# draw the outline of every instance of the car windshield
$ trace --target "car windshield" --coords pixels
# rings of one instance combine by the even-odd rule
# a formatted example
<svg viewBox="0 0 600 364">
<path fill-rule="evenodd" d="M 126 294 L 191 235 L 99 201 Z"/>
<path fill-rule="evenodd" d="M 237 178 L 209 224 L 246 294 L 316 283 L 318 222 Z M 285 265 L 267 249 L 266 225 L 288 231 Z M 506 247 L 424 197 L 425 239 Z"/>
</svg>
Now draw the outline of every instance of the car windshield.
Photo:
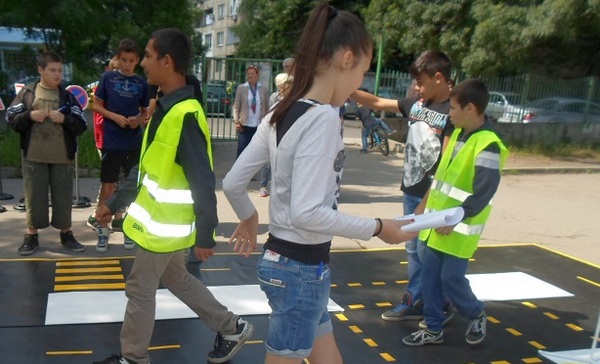
<svg viewBox="0 0 600 364">
<path fill-rule="evenodd" d="M 516 105 L 521 104 L 521 96 L 517 94 L 505 94 L 505 96 L 508 102 L 508 104 L 512 105 Z M 527 101 L 528 100 L 525 100 L 525 104 Z"/>
</svg>

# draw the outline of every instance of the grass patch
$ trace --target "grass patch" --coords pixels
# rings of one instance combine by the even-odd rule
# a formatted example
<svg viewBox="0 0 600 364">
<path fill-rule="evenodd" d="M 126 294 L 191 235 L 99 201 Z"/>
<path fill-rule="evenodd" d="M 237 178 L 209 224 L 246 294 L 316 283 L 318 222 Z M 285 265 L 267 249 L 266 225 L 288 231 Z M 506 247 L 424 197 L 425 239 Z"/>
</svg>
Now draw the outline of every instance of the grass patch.
<svg viewBox="0 0 600 364">
<path fill-rule="evenodd" d="M 529 156 L 541 155 L 553 159 L 559 159 L 573 161 L 598 162 L 600 163 L 600 145 L 577 145 L 565 143 L 553 145 L 543 144 L 542 143 L 525 146 L 521 145 L 517 146 L 509 146 L 510 154 Z"/>
</svg>

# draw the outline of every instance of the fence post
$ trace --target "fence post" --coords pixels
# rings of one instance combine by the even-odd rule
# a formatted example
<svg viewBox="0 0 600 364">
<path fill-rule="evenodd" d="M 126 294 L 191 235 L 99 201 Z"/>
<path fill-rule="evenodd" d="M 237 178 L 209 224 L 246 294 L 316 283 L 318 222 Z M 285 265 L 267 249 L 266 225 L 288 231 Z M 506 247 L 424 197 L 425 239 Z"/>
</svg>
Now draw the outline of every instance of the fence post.
<svg viewBox="0 0 600 364">
<path fill-rule="evenodd" d="M 586 103 L 584 111 L 584 122 L 587 122 L 588 117 L 590 110 L 591 102 L 592 102 L 595 91 L 597 85 L 596 78 L 595 76 L 589 76 L 588 79 L 588 90 L 586 99 Z"/>
</svg>

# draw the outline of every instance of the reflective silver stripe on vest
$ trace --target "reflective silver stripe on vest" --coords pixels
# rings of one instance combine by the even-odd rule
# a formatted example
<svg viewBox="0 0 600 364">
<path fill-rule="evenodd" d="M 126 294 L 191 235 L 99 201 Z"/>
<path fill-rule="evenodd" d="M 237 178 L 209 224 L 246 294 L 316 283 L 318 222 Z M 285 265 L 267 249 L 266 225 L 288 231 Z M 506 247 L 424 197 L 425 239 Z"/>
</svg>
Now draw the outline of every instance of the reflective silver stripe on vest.
<svg viewBox="0 0 600 364">
<path fill-rule="evenodd" d="M 168 238 L 168 237 L 181 238 L 186 237 L 193 233 L 195 229 L 195 223 L 189 224 L 167 224 L 154 221 L 146 210 L 141 206 L 134 202 L 129 206 L 128 213 L 143 224 L 144 224 L 148 232 L 156 236 Z"/>
<path fill-rule="evenodd" d="M 462 223 L 457 224 L 453 230 L 463 235 L 481 235 L 485 226 L 485 224 L 477 225 L 469 225 L 465 223 L 461 222 Z"/>
<path fill-rule="evenodd" d="M 458 201 L 463 202 L 472 194 L 453 186 L 448 183 L 442 182 L 438 180 L 434 180 L 431 188 L 438 190 L 444 194 Z"/>
<path fill-rule="evenodd" d="M 190 190 L 166 189 L 160 188 L 156 182 L 149 179 L 148 175 L 146 174 L 142 183 L 157 202 L 171 203 L 178 204 L 194 204 Z"/>
</svg>

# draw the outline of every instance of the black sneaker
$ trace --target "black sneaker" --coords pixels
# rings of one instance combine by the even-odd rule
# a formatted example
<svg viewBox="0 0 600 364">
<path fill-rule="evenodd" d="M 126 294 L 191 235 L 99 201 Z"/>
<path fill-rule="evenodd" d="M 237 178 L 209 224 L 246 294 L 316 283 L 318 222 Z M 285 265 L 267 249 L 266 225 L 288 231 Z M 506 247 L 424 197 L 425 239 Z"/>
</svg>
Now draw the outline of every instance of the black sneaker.
<svg viewBox="0 0 600 364">
<path fill-rule="evenodd" d="M 120 218 L 122 219 L 116 219 L 112 220 L 111 225 L 111 229 L 114 231 L 119 232 L 123 232 L 123 224 L 124 218 Z"/>
<path fill-rule="evenodd" d="M 403 338 L 402 342 L 408 346 L 420 346 L 432 344 L 442 344 L 444 341 L 443 334 L 443 330 L 437 333 L 424 329 L 425 330 L 420 330 L 413 333 Z"/>
<path fill-rule="evenodd" d="M 138 364 L 135 362 L 127 359 L 121 356 L 117 355 L 113 355 L 108 358 L 102 361 L 97 362 L 93 362 L 93 364 Z"/>
<path fill-rule="evenodd" d="M 486 335 L 486 325 L 487 317 L 484 311 L 475 319 L 471 320 L 469 325 L 467 329 L 466 338 L 466 342 L 471 345 L 477 345 L 483 341 Z"/>
<path fill-rule="evenodd" d="M 421 300 L 415 301 L 417 302 L 412 302 L 412 298 L 410 294 L 405 293 L 400 304 L 394 308 L 383 313 L 381 316 L 382 319 L 388 321 L 422 320 L 423 318 L 423 305 Z"/>
<path fill-rule="evenodd" d="M 214 350 L 208 354 L 208 363 L 222 363 L 226 362 L 234 356 L 235 354 L 254 332 L 254 326 L 241 318 L 238 318 L 236 334 L 226 335 L 217 334 L 214 345 Z"/>
<path fill-rule="evenodd" d="M 24 237 L 24 241 L 20 248 L 19 246 L 18 252 L 20 255 L 25 256 L 33 254 L 37 249 L 39 245 L 38 236 L 37 232 L 36 234 L 25 234 Z"/>
<path fill-rule="evenodd" d="M 67 231 L 69 232 L 63 233 L 61 231 L 60 236 L 61 244 L 67 249 L 74 252 L 81 252 L 85 250 L 85 246 L 84 246 L 77 241 L 74 237 L 72 231 Z"/>
</svg>

